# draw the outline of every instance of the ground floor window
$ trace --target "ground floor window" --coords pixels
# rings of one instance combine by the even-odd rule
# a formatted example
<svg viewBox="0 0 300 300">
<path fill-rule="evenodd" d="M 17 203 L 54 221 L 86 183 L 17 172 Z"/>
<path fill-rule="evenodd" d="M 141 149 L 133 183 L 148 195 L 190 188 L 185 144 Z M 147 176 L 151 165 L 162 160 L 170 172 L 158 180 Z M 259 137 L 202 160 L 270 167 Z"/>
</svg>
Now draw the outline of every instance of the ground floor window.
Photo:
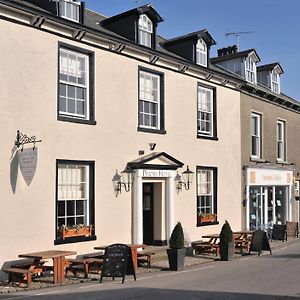
<svg viewBox="0 0 300 300">
<path fill-rule="evenodd" d="M 197 167 L 197 226 L 205 225 L 214 224 L 217 222 L 217 168 L 211 167 Z"/>
<path fill-rule="evenodd" d="M 274 224 L 285 224 L 288 219 L 288 186 L 250 186 L 249 191 L 249 227 L 251 230 L 258 229 L 268 229 L 272 228 Z"/>
<path fill-rule="evenodd" d="M 67 241 L 71 239 L 81 239 L 90 238 L 94 233 L 94 162 L 57 160 L 57 165 L 56 208 L 57 240 Z"/>
</svg>

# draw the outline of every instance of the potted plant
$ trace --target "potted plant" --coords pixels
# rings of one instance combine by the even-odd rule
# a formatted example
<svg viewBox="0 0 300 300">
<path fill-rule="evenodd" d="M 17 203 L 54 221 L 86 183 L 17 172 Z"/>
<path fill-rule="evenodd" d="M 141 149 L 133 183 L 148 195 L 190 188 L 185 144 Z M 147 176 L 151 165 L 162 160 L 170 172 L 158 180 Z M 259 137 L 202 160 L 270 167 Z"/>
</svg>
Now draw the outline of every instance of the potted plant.
<svg viewBox="0 0 300 300">
<path fill-rule="evenodd" d="M 217 215 L 212 213 L 202 213 L 202 212 L 198 214 L 198 222 L 201 223 L 213 223 L 217 221 Z"/>
<path fill-rule="evenodd" d="M 227 220 L 226 220 L 222 227 L 220 234 L 220 241 L 219 245 L 220 255 L 221 261 L 228 261 L 232 259 L 233 255 L 234 248 L 233 237 L 233 233 L 231 229 L 230 225 Z"/>
<path fill-rule="evenodd" d="M 58 228 L 58 233 L 60 238 L 63 240 L 70 237 L 87 236 L 91 236 L 92 232 L 92 225 L 79 224 L 70 226 L 63 225 Z"/>
<path fill-rule="evenodd" d="M 169 241 L 169 249 L 167 249 L 167 251 L 169 262 L 170 270 L 173 271 L 179 271 L 183 270 L 184 266 L 184 262 L 186 253 L 186 249 L 184 246 L 184 235 L 182 226 L 180 222 L 178 222 L 174 228 L 170 238 Z"/>
</svg>

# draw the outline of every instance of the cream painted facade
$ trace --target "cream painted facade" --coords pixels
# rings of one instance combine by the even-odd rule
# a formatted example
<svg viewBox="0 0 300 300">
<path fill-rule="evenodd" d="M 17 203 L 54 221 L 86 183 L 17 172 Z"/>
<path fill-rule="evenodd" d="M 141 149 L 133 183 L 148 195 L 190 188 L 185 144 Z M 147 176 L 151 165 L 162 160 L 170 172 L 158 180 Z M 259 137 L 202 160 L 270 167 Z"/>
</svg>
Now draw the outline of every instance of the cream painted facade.
<svg viewBox="0 0 300 300">
<path fill-rule="evenodd" d="M 135 53 L 128 46 L 128 57 L 109 50 L 109 41 L 87 34 L 81 43 L 71 38 L 72 30 L 46 21 L 41 29 L 28 26 L 30 18 L 19 12 L 6 11 L 0 4 L 0 15 L 18 19 L 20 24 L 0 19 L 1 58 L 0 85 L 2 106 L 1 123 L 1 150 L 0 171 L 1 175 L 0 188 L 2 192 L 1 209 L 1 225 L 8 229 L 0 232 L 1 247 L 0 256 L 1 266 L 10 261 L 16 260 L 20 253 L 53 249 L 70 249 L 81 253 L 92 252 L 94 246 L 118 242 L 142 242 L 141 230 L 135 224 L 142 224 L 141 183 L 154 182 L 155 219 L 154 234 L 158 239 L 167 240 L 175 223 L 180 220 L 191 241 L 201 239 L 201 235 L 218 232 L 226 218 L 234 230 L 241 230 L 241 146 L 240 93 L 229 87 L 222 86 L 219 79 L 210 82 L 203 80 L 204 76 L 192 69 L 184 74 L 177 72 L 171 63 L 163 59 L 155 65 L 150 64 L 147 55 Z M 55 245 L 56 227 L 56 163 L 57 159 L 95 162 L 95 230 L 96 240 Z M 127 163 L 139 158 L 139 150 L 144 150 L 146 155 L 150 153 L 149 143 L 156 143 L 156 152 L 164 152 L 184 163 L 184 167 L 178 170 L 182 174 L 187 164 L 194 173 L 197 166 L 215 167 L 218 171 L 217 188 L 217 212 L 219 225 L 196 227 L 197 211 L 196 180 L 195 175 L 191 188 L 177 193 L 174 179 L 176 172 L 172 169 L 168 177 L 143 176 L 142 170 L 138 170 L 132 191 L 115 196 L 112 179 L 116 171 L 122 171 Z M 96 125 L 79 124 L 57 120 L 58 48 L 59 41 L 95 52 L 95 115 Z M 165 123 L 166 134 L 138 132 L 138 70 L 140 66 L 164 73 Z M 216 88 L 217 130 L 217 141 L 197 138 L 197 83 L 204 83 Z M 36 172 L 30 185 L 26 184 L 19 169 L 15 177 L 12 156 L 17 130 L 42 140 L 36 146 L 38 150 L 38 160 Z M 15 189 L 12 182 L 17 177 Z"/>
</svg>

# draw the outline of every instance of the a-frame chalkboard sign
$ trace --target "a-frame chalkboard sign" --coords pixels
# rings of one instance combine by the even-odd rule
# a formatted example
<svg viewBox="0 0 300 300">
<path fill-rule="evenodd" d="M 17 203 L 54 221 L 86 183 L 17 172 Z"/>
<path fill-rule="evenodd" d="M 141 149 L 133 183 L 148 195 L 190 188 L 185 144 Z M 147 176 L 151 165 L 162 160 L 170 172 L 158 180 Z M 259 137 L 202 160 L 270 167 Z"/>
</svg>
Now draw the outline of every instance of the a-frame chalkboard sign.
<svg viewBox="0 0 300 300">
<path fill-rule="evenodd" d="M 249 253 L 252 251 L 257 251 L 259 256 L 263 250 L 268 251 L 272 254 L 271 248 L 268 240 L 266 232 L 259 229 L 255 231 L 254 231 L 252 239 Z"/>
<path fill-rule="evenodd" d="M 103 277 L 111 277 L 114 281 L 114 278 L 118 277 L 122 277 L 122 283 L 124 283 L 125 275 L 133 275 L 136 281 L 136 275 L 132 257 L 130 247 L 124 244 L 112 244 L 105 248 L 103 264 L 101 272 L 100 283 L 102 283 Z"/>
</svg>

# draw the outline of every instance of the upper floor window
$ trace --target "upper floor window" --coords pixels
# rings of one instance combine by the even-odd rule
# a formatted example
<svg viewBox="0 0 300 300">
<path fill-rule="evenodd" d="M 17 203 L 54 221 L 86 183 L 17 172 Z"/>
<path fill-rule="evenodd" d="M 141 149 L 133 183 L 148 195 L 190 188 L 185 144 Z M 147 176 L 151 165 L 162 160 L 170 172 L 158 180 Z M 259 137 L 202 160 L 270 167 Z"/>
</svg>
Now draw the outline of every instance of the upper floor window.
<svg viewBox="0 0 300 300">
<path fill-rule="evenodd" d="M 199 39 L 196 45 L 196 63 L 199 65 L 207 67 L 207 46 L 203 39 Z"/>
<path fill-rule="evenodd" d="M 271 90 L 276 93 L 280 93 L 280 76 L 274 69 L 271 73 Z"/>
<path fill-rule="evenodd" d="M 163 130 L 163 105 L 162 82 L 162 74 L 149 72 L 141 69 L 139 72 L 139 128 L 142 129 L 159 130 Z"/>
<path fill-rule="evenodd" d="M 248 56 L 245 61 L 245 77 L 247 81 L 252 83 L 256 83 L 256 64 L 252 57 L 250 56 Z"/>
<path fill-rule="evenodd" d="M 59 94 L 58 111 L 59 117 L 66 117 L 75 120 L 75 119 L 79 120 L 92 121 L 93 117 L 93 92 L 91 89 L 93 88 L 92 63 L 93 54 L 87 52 L 83 53 L 64 47 L 60 47 L 59 52 Z"/>
<path fill-rule="evenodd" d="M 147 15 L 143 14 L 144 15 L 140 15 L 139 20 L 139 42 L 140 44 L 148 47 L 152 47 L 153 26 L 153 24 L 151 20 L 149 19 Z"/>
<path fill-rule="evenodd" d="M 261 115 L 254 113 L 252 113 L 251 116 L 251 157 L 256 158 L 261 158 Z"/>
<path fill-rule="evenodd" d="M 197 132 L 199 137 L 215 137 L 216 133 L 216 122 L 215 111 L 216 107 L 215 98 L 215 89 L 198 85 L 198 89 L 197 122 Z"/>
<path fill-rule="evenodd" d="M 286 125 L 284 121 L 278 120 L 277 123 L 277 160 L 281 161 L 285 161 L 286 159 L 286 135 L 285 137 L 286 131 Z"/>
<path fill-rule="evenodd" d="M 214 217 L 215 219 L 211 222 L 217 222 L 216 216 L 217 212 L 217 168 L 207 167 L 197 167 L 197 205 L 198 225 L 200 225 L 207 222 L 200 219 L 201 215 L 207 216 L 208 215 L 215 215 Z"/>
<path fill-rule="evenodd" d="M 77 22 L 79 22 L 80 8 L 80 3 L 79 1 L 71 0 L 59 0 L 59 13 L 61 17 L 67 19 Z"/>
</svg>

